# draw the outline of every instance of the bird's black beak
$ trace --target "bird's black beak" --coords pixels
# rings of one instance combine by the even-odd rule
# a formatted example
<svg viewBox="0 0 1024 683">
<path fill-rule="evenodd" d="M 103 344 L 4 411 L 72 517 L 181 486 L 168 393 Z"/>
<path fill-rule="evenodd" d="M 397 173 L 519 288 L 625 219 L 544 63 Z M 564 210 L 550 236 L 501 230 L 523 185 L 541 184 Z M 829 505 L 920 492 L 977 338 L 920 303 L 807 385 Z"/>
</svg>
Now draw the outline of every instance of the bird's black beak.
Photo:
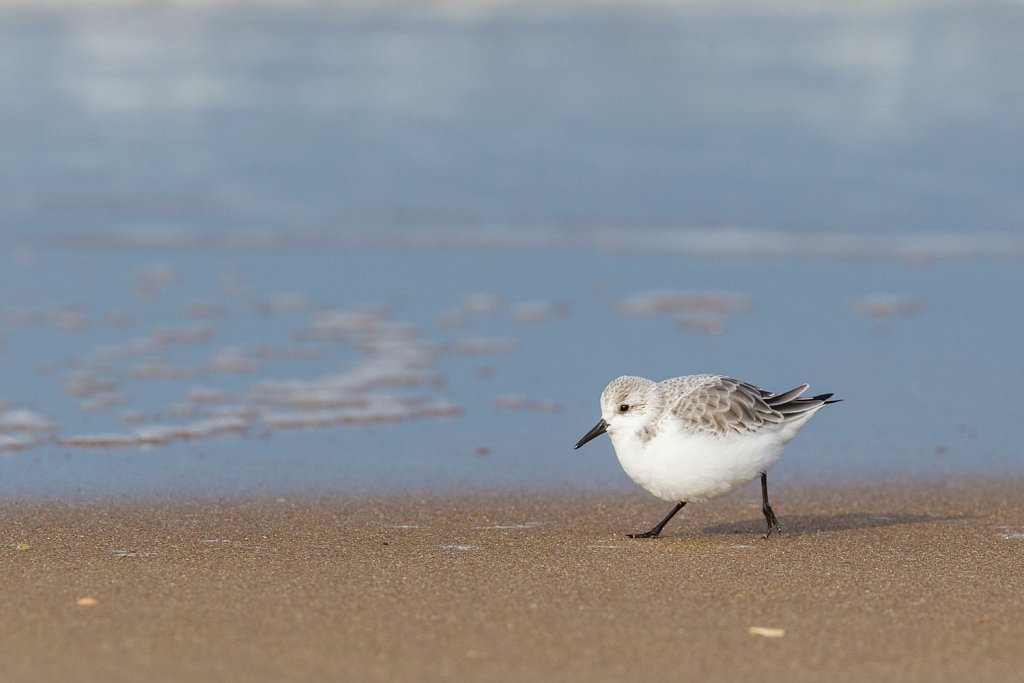
<svg viewBox="0 0 1024 683">
<path fill-rule="evenodd" d="M 604 433 L 607 431 L 608 424 L 602 418 L 593 428 L 578 441 L 573 449 L 577 449 L 584 445 L 591 440 Z"/>
</svg>

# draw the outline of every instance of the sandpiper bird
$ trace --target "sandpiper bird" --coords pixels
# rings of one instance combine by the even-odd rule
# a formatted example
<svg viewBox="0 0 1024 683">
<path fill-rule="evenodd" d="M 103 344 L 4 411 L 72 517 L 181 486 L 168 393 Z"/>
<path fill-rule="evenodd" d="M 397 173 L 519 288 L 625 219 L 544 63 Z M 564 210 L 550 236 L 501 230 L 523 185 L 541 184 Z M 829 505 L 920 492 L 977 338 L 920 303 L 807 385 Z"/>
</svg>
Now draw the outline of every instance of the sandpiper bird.
<svg viewBox="0 0 1024 683">
<path fill-rule="evenodd" d="M 655 527 L 643 533 L 629 534 L 633 538 L 657 538 L 670 519 L 688 502 L 702 502 L 724 494 L 760 476 L 766 531 L 764 538 L 781 529 L 767 498 L 767 472 L 779 459 L 784 447 L 822 406 L 836 402 L 830 393 L 801 398 L 810 385 L 805 384 L 780 394 L 762 390 L 750 384 L 724 376 L 707 374 L 679 377 L 658 382 L 639 377 L 623 376 L 611 381 L 601 394 L 601 419 L 575 446 L 576 450 L 602 433 L 608 432 L 622 468 L 632 480 L 656 496 L 676 505 Z"/>
</svg>

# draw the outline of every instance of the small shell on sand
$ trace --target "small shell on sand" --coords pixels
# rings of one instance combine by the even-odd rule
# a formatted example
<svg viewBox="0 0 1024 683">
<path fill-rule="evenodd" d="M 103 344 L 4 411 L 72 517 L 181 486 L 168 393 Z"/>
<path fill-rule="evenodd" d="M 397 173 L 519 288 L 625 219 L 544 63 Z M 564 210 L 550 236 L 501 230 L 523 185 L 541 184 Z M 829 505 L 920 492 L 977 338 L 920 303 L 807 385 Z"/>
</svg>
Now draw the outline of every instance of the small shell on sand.
<svg viewBox="0 0 1024 683">
<path fill-rule="evenodd" d="M 752 626 L 748 628 L 748 634 L 769 638 L 781 638 L 785 636 L 785 630 L 780 628 Z"/>
</svg>

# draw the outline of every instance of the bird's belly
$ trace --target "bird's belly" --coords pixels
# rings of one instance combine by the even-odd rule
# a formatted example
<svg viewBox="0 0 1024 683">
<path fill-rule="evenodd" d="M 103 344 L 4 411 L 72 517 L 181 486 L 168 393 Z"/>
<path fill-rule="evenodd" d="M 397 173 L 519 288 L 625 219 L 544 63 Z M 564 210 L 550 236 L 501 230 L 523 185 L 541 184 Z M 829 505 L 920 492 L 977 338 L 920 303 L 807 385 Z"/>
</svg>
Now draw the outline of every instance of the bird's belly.
<svg viewBox="0 0 1024 683">
<path fill-rule="evenodd" d="M 757 477 L 777 462 L 783 449 L 783 442 L 773 432 L 732 438 L 689 434 L 657 437 L 647 442 L 631 439 L 618 443 L 613 442 L 620 464 L 631 479 L 656 496 L 667 501 L 698 502 L 720 496 Z"/>
</svg>

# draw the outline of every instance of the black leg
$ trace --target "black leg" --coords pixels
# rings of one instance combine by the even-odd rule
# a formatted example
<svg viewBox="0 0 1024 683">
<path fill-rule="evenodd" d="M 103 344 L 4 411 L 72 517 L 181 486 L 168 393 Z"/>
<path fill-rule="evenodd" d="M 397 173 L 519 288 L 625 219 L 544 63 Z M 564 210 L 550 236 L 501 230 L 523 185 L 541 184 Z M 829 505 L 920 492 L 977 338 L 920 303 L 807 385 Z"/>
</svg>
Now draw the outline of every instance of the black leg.
<svg viewBox="0 0 1024 683">
<path fill-rule="evenodd" d="M 763 502 L 763 506 L 762 510 L 767 523 L 767 531 L 763 538 L 768 539 L 774 529 L 779 533 L 783 532 L 781 528 L 774 512 L 769 504 L 767 490 L 767 480 L 766 473 L 761 473 L 761 483 Z"/>
<path fill-rule="evenodd" d="M 679 502 L 668 514 L 665 518 L 660 521 L 657 525 L 648 531 L 642 533 L 628 534 L 628 537 L 633 538 L 657 538 L 660 534 L 665 525 L 669 522 L 671 518 L 685 506 L 686 502 Z"/>
</svg>

